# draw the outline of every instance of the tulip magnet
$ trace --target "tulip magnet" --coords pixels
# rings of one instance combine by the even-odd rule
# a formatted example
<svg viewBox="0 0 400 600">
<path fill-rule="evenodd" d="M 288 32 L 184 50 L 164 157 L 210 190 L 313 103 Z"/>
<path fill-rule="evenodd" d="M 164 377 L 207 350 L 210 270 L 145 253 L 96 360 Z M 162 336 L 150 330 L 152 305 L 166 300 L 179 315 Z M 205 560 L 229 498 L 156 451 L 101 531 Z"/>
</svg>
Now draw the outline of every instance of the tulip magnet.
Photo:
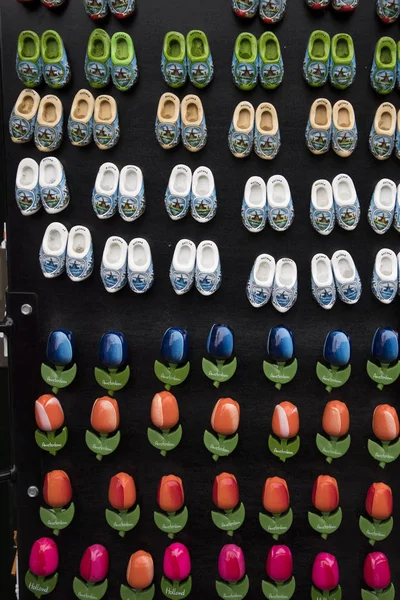
<svg viewBox="0 0 400 600">
<path fill-rule="evenodd" d="M 183 544 L 176 542 L 166 548 L 164 555 L 164 560 L 163 565 L 164 575 L 161 580 L 161 590 L 165 597 L 172 600 L 176 600 L 177 597 L 182 598 L 188 597 L 192 589 L 191 566 L 190 556 L 187 547 Z"/>
<path fill-rule="evenodd" d="M 373 483 L 370 487 L 367 494 L 365 507 L 368 514 L 372 519 L 372 521 L 360 515 L 359 524 L 361 532 L 368 538 L 371 545 L 374 545 L 376 541 L 385 540 L 389 535 L 393 528 L 393 519 L 392 515 L 393 509 L 393 502 L 392 491 L 390 487 L 383 483 Z"/>
<path fill-rule="evenodd" d="M 188 510 L 184 503 L 184 491 L 182 481 L 180 478 L 174 475 L 168 475 L 161 478 L 158 489 L 157 502 L 160 508 L 165 513 L 154 512 L 154 519 L 155 523 L 160 530 L 167 534 L 170 539 L 174 538 L 175 534 L 180 532 L 186 526 L 188 519 Z"/>
<path fill-rule="evenodd" d="M 313 564 L 312 573 L 312 577 L 313 585 L 311 589 L 311 600 L 342 600 L 342 592 L 339 583 L 339 570 L 336 557 L 328 553 L 322 552 L 316 556 Z"/>
<path fill-rule="evenodd" d="M 284 545 L 275 545 L 270 550 L 267 558 L 266 567 L 267 576 L 274 581 L 275 585 L 267 581 L 262 581 L 262 590 L 265 596 L 268 600 L 272 600 L 278 598 L 284 600 L 290 600 L 294 594 L 296 587 L 295 579 L 293 576 L 293 561 L 290 549 Z"/>
<path fill-rule="evenodd" d="M 265 481 L 263 492 L 263 505 L 265 509 L 270 515 L 259 512 L 259 520 L 262 528 L 266 531 L 271 534 L 274 540 L 278 540 L 280 535 L 282 535 L 289 530 L 293 522 L 293 512 L 290 506 L 290 498 L 287 484 L 284 479 L 277 477 L 272 477 Z"/>
<path fill-rule="evenodd" d="M 312 495 L 312 502 L 315 508 L 321 512 L 322 516 L 316 514 L 311 512 L 308 513 L 308 521 L 312 528 L 320 534 L 323 539 L 327 539 L 328 535 L 334 533 L 339 527 L 342 521 L 342 511 L 339 505 L 339 494 L 338 485 L 336 479 L 332 477 L 324 475 L 320 475 L 317 479 L 314 484 Z"/>
<path fill-rule="evenodd" d="M 297 372 L 298 366 L 297 360 L 294 356 L 294 343 L 292 331 L 283 326 L 279 326 L 270 329 L 267 344 L 267 350 L 269 357 L 274 363 L 264 360 L 263 365 L 264 375 L 275 384 L 276 389 L 280 390 L 283 385 L 288 383 L 293 379 Z"/>
<path fill-rule="evenodd" d="M 43 537 L 35 541 L 31 549 L 29 560 L 29 569 L 25 576 L 25 586 L 38 598 L 50 594 L 56 587 L 58 580 L 58 575 L 57 571 L 59 560 L 57 544 L 52 539 Z"/>
<path fill-rule="evenodd" d="M 213 503 L 224 513 L 213 511 L 211 513 L 213 523 L 220 529 L 227 532 L 228 535 L 233 536 L 234 531 L 240 528 L 244 521 L 245 517 L 245 508 L 239 497 L 239 490 L 236 478 L 233 474 L 223 473 L 215 477 L 213 487 Z"/>
<path fill-rule="evenodd" d="M 39 397 L 35 403 L 35 418 L 38 428 L 35 432 L 35 439 L 38 446 L 43 450 L 48 452 L 54 456 L 64 447 L 68 439 L 68 431 L 67 427 L 63 427 L 64 423 L 64 413 L 60 403 L 56 397 L 50 394 L 46 394 Z M 57 430 L 62 428 L 61 432 L 57 434 Z"/>
<path fill-rule="evenodd" d="M 100 544 L 94 544 L 86 549 L 80 564 L 80 571 L 81 579 L 75 577 L 73 581 L 73 590 L 77 598 L 89 598 L 95 600 L 101 600 L 107 592 L 108 586 L 108 582 L 107 577 L 109 565 L 109 557 L 107 549 Z M 87 580 L 85 583 L 82 579 Z"/>
<path fill-rule="evenodd" d="M 118 431 L 110 438 L 109 434 L 115 432 L 119 426 L 120 421 L 118 404 L 116 400 L 106 396 L 104 397 L 96 399 L 93 406 L 91 416 L 91 426 L 100 434 L 100 438 L 87 429 L 85 438 L 88 448 L 96 454 L 97 460 L 101 461 L 103 457 L 110 454 L 115 451 L 119 444 L 120 440 L 120 432 Z"/>
<path fill-rule="evenodd" d="M 99 358 L 101 363 L 108 369 L 106 371 L 97 367 L 94 370 L 97 383 L 106 390 L 109 396 L 113 396 L 114 392 L 122 389 L 128 382 L 130 375 L 130 367 L 126 364 L 127 360 L 127 345 L 125 337 L 121 332 L 114 331 L 110 331 L 102 336 L 100 344 Z M 126 365 L 122 371 L 117 370 Z"/>
<path fill-rule="evenodd" d="M 248 577 L 245 573 L 245 561 L 242 549 L 236 545 L 232 544 L 228 544 L 222 548 L 219 557 L 218 566 L 219 576 L 225 581 L 216 581 L 216 590 L 219 597 L 223 599 L 230 598 L 234 598 L 238 600 L 245 598 L 249 590 L 249 581 Z"/>
<path fill-rule="evenodd" d="M 229 327 L 225 325 L 220 325 L 214 324 L 209 333 L 207 343 L 207 352 L 215 359 L 216 364 L 204 357 L 202 361 L 202 368 L 205 375 L 214 382 L 214 386 L 218 388 L 220 384 L 229 380 L 235 374 L 237 367 L 237 360 L 235 356 L 232 361 L 227 364 L 224 363 L 232 357 L 234 350 L 234 337 L 233 330 Z"/>
<path fill-rule="evenodd" d="M 397 412 L 395 408 L 387 404 L 383 404 L 376 407 L 373 414 L 372 426 L 374 434 L 381 442 L 381 444 L 369 439 L 368 442 L 368 448 L 369 452 L 374 459 L 378 461 L 381 468 L 385 468 L 386 464 L 395 461 L 400 455 L 399 421 Z"/>
<path fill-rule="evenodd" d="M 77 367 L 74 363 L 69 369 L 64 370 L 66 366 L 72 362 L 74 350 L 74 342 L 72 332 L 64 329 L 60 329 L 51 332 L 48 339 L 46 352 L 47 360 L 54 365 L 55 369 L 44 363 L 41 366 L 41 374 L 42 378 L 52 389 L 53 394 L 57 394 L 60 388 L 64 388 L 71 384 L 75 377 L 77 372 Z"/>
<path fill-rule="evenodd" d="M 75 511 L 74 503 L 71 502 L 72 496 L 72 489 L 69 477 L 66 472 L 59 470 L 55 470 L 46 474 L 43 490 L 43 496 L 46 503 L 51 507 L 50 509 L 42 507 L 40 509 L 40 516 L 41 520 L 45 526 L 53 530 L 53 534 L 57 536 L 59 532 L 69 526 L 74 517 Z M 70 503 L 69 508 L 63 508 Z"/>
<path fill-rule="evenodd" d="M 224 456 L 228 456 L 237 446 L 239 439 L 237 431 L 240 419 L 240 407 L 238 403 L 230 398 L 223 398 L 218 400 L 214 408 L 211 419 L 211 426 L 218 435 L 218 437 L 206 430 L 204 434 L 203 440 L 206 447 L 212 454 L 215 461 Z"/>
<path fill-rule="evenodd" d="M 398 332 L 388 328 L 378 328 L 375 332 L 372 343 L 371 352 L 376 362 L 367 361 L 367 371 L 370 378 L 376 383 L 379 390 L 383 390 L 384 387 L 393 383 L 397 380 L 400 374 L 399 347 L 398 336 Z"/>
<path fill-rule="evenodd" d="M 182 425 L 178 425 L 179 417 L 179 410 L 177 401 L 174 395 L 167 391 L 163 391 L 154 395 L 151 406 L 151 420 L 154 426 L 158 427 L 160 432 L 148 427 L 147 434 L 149 442 L 159 451 L 161 455 L 165 457 L 169 451 L 175 449 L 180 443 L 182 436 Z"/>
<path fill-rule="evenodd" d="M 187 360 L 189 353 L 189 337 L 187 331 L 176 327 L 173 327 L 166 330 L 163 337 L 161 347 L 161 355 L 164 362 L 168 363 L 168 367 L 157 359 L 154 364 L 154 371 L 157 377 L 165 386 L 166 390 L 170 390 L 172 386 L 178 385 L 185 381 L 189 374 L 190 370 L 190 364 Z"/>
<path fill-rule="evenodd" d="M 274 435 L 270 434 L 268 444 L 270 451 L 275 455 L 283 462 L 296 455 L 300 447 L 300 437 L 298 436 L 299 426 L 299 414 L 296 406 L 289 402 L 285 401 L 275 406 L 272 421 L 272 429 Z"/>
<path fill-rule="evenodd" d="M 333 459 L 339 458 L 345 455 L 350 446 L 351 438 L 348 433 L 350 421 L 350 417 L 348 409 L 345 403 L 337 400 L 332 400 L 327 403 L 324 410 L 322 421 L 322 426 L 325 433 L 329 436 L 329 440 L 325 437 L 318 433 L 316 437 L 316 444 L 319 451 L 325 456 L 328 463 L 332 463 Z"/>
<path fill-rule="evenodd" d="M 153 600 L 155 593 L 155 587 L 153 582 L 154 576 L 154 563 L 151 555 L 143 550 L 140 550 L 131 555 L 126 573 L 126 577 L 129 587 L 121 584 L 120 591 L 121 600 Z"/>
<path fill-rule="evenodd" d="M 325 361 L 330 364 L 330 368 L 319 362 L 317 363 L 316 372 L 319 379 L 325 386 L 325 388 L 329 393 L 334 388 L 342 387 L 348 380 L 351 374 L 351 367 L 350 363 L 351 353 L 351 345 L 349 336 L 342 331 L 338 330 L 336 331 L 330 331 L 326 337 L 324 345 L 323 354 Z"/>
<path fill-rule="evenodd" d="M 391 574 L 388 560 L 385 554 L 381 552 L 374 552 L 367 555 L 364 564 L 364 578 L 365 582 L 373 591 L 362 589 L 361 594 L 362 600 L 394 600 L 395 596 L 395 589 L 393 583 L 391 583 Z"/>
<path fill-rule="evenodd" d="M 105 514 L 108 525 L 112 528 L 119 532 L 120 537 L 124 537 L 126 533 L 134 528 L 138 523 L 140 516 L 140 508 L 138 504 L 135 509 L 129 512 L 136 502 L 136 488 L 134 480 L 131 476 L 124 472 L 120 472 L 111 478 L 108 493 L 109 503 L 119 512 L 116 512 L 106 509 Z"/>
</svg>

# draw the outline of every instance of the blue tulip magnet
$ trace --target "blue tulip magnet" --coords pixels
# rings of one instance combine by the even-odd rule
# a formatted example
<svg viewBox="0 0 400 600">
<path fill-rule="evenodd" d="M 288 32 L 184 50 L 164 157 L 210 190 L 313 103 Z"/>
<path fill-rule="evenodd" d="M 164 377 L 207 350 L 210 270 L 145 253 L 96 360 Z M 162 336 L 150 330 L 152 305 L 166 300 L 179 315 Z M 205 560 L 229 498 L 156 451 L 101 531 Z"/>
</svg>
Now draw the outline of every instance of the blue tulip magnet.
<svg viewBox="0 0 400 600">
<path fill-rule="evenodd" d="M 204 357 L 202 361 L 202 368 L 205 375 L 213 381 L 214 386 L 218 388 L 220 384 L 230 379 L 236 371 L 237 367 L 237 360 L 235 356 L 227 365 L 226 361 L 232 358 L 234 350 L 234 334 L 232 329 L 228 325 L 214 324 L 209 333 L 207 343 L 207 352 L 215 359 L 216 364 Z"/>
<path fill-rule="evenodd" d="M 97 367 L 95 369 L 95 377 L 98 384 L 102 387 L 107 390 L 109 396 L 113 396 L 114 392 L 122 389 L 128 382 L 130 375 L 130 366 L 126 365 L 127 359 L 127 345 L 125 337 L 121 332 L 113 331 L 109 331 L 102 336 L 100 343 L 99 357 L 100 361 L 108 370 L 101 369 Z M 117 370 L 121 367 L 126 367 L 119 371 Z"/>
<path fill-rule="evenodd" d="M 46 352 L 47 360 L 54 365 L 55 369 L 47 364 L 42 363 L 41 368 L 41 374 L 42 378 L 52 389 L 53 394 L 57 394 L 60 388 L 64 388 L 71 384 L 75 377 L 77 372 L 77 367 L 74 363 L 68 370 L 63 369 L 72 362 L 74 351 L 74 341 L 72 332 L 64 329 L 60 329 L 51 332 L 48 339 Z"/>
<path fill-rule="evenodd" d="M 351 355 L 351 344 L 349 336 L 345 332 L 338 330 L 334 331 L 330 331 L 326 337 L 324 345 L 323 354 L 325 361 L 331 366 L 327 367 L 320 362 L 317 363 L 316 372 L 319 379 L 325 386 L 325 388 L 329 393 L 334 388 L 342 387 L 348 380 L 351 374 L 351 367 L 350 363 Z"/>
<path fill-rule="evenodd" d="M 371 351 L 375 361 L 367 361 L 367 371 L 370 378 L 376 383 L 379 390 L 383 390 L 384 387 L 393 383 L 397 380 L 400 374 L 399 347 L 398 336 L 398 332 L 390 328 L 378 328 L 375 332 L 372 343 Z"/>
<path fill-rule="evenodd" d="M 276 389 L 280 390 L 283 385 L 290 382 L 296 376 L 298 365 L 297 360 L 294 356 L 294 341 L 292 331 L 281 325 L 270 329 L 267 344 L 267 350 L 270 360 L 268 361 L 264 360 L 263 365 L 264 375 L 275 384 Z"/>
<path fill-rule="evenodd" d="M 185 381 L 189 374 L 190 370 L 190 363 L 187 359 L 189 354 L 189 336 L 186 330 L 175 327 L 171 327 L 165 331 L 162 341 L 161 348 L 161 356 L 166 365 L 156 359 L 154 366 L 154 371 L 158 379 L 165 385 L 165 389 L 169 391 L 172 386 L 178 385 Z"/>
</svg>

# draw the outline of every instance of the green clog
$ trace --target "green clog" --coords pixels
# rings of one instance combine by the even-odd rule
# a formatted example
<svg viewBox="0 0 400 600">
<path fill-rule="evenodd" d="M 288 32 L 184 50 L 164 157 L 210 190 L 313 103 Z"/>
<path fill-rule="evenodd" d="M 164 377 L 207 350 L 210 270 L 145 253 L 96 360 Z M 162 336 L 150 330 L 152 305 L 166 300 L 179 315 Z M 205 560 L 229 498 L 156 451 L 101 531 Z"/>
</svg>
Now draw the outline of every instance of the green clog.
<svg viewBox="0 0 400 600">
<path fill-rule="evenodd" d="M 240 89 L 245 90 L 253 90 L 257 83 L 258 67 L 258 47 L 257 40 L 253 34 L 245 32 L 243 32 L 236 39 L 232 61 L 232 73 L 235 85 Z"/>
<path fill-rule="evenodd" d="M 209 84 L 213 76 L 214 70 L 212 57 L 207 37 L 203 31 L 197 30 L 193 30 L 188 33 L 186 38 L 187 54 L 187 68 L 190 80 L 195 87 L 200 88 L 204 88 Z"/>
<path fill-rule="evenodd" d="M 18 77 L 25 86 L 32 88 L 37 86 L 41 83 L 43 71 L 43 66 L 41 57 L 39 36 L 33 31 L 26 30 L 21 32 L 18 39 L 16 62 L 16 69 Z"/>
<path fill-rule="evenodd" d="M 109 83 L 111 74 L 111 63 L 110 59 L 111 45 L 110 37 L 105 30 L 97 28 L 98 29 L 93 30 L 89 38 L 85 62 L 85 71 L 86 77 L 91 86 L 95 88 L 100 88 L 104 87 Z"/>
<path fill-rule="evenodd" d="M 112 67 L 111 74 L 114 85 L 121 91 L 129 90 L 136 82 L 138 77 L 138 71 L 137 60 L 132 38 L 126 32 L 118 32 L 113 35 L 111 39 L 111 59 Z"/>
<path fill-rule="evenodd" d="M 356 65 L 353 38 L 349 35 L 344 33 L 340 33 L 333 36 L 331 50 L 330 75 L 331 84 L 338 89 L 344 89 L 348 87 L 353 83 L 356 72 Z"/>
<path fill-rule="evenodd" d="M 182 86 L 185 84 L 187 77 L 186 50 L 186 42 L 184 37 L 180 32 L 170 31 L 165 35 L 162 54 L 162 60 L 161 67 L 163 76 L 165 81 L 170 87 L 177 88 Z"/>
<path fill-rule="evenodd" d="M 329 34 L 321 30 L 315 30 L 310 36 L 303 64 L 303 76 L 310 86 L 319 87 L 325 84 L 327 80 L 329 72 L 330 54 L 331 42 Z"/>
<path fill-rule="evenodd" d="M 270 31 L 265 31 L 259 39 L 259 74 L 261 85 L 267 89 L 274 89 L 278 87 L 282 81 L 284 73 L 284 69 L 279 41 L 275 34 Z"/>
<path fill-rule="evenodd" d="M 379 39 L 376 45 L 374 55 L 370 76 L 371 85 L 375 91 L 381 94 L 389 94 L 394 88 L 396 81 L 397 45 L 395 41 L 390 37 L 384 36 Z"/>
<path fill-rule="evenodd" d="M 43 71 L 44 79 L 48 86 L 56 89 L 64 87 L 69 81 L 71 76 L 71 72 L 63 42 L 61 37 L 55 30 L 48 30 L 43 33 L 41 40 L 41 54 L 43 62 Z"/>
</svg>

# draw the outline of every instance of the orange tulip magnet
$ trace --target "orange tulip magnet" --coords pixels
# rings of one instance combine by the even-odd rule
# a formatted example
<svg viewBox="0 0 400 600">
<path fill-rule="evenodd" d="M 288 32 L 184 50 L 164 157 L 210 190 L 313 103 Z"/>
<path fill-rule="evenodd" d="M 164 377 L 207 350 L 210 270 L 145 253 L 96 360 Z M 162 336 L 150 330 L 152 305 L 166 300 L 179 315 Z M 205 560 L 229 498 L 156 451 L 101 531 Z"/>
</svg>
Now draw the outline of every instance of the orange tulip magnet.
<svg viewBox="0 0 400 600">
<path fill-rule="evenodd" d="M 64 447 L 68 439 L 68 431 L 67 427 L 63 427 L 64 423 L 64 412 L 58 399 L 53 394 L 46 394 L 39 397 L 35 403 L 35 418 L 38 429 L 35 432 L 35 438 L 36 442 L 41 449 L 48 452 L 53 456 Z M 62 428 L 61 432 L 56 435 L 56 431 Z"/>
<path fill-rule="evenodd" d="M 315 481 L 312 494 L 312 502 L 315 508 L 321 512 L 321 516 L 311 512 L 308 513 L 308 521 L 312 528 L 319 533 L 323 539 L 327 539 L 327 536 L 335 532 L 342 522 L 342 511 L 339 505 L 339 492 L 337 482 L 335 478 L 325 475 L 320 475 Z"/>
<path fill-rule="evenodd" d="M 126 577 L 129 587 L 125 585 L 121 585 L 120 589 L 120 593 L 122 600 L 153 600 L 155 593 L 155 587 L 153 582 L 154 576 L 154 565 L 152 555 L 142 550 L 140 550 L 131 555 L 126 572 Z"/>
<path fill-rule="evenodd" d="M 266 480 L 263 489 L 262 500 L 264 508 L 269 514 L 259 513 L 259 520 L 261 525 L 264 530 L 271 534 L 274 540 L 278 540 L 280 535 L 282 535 L 289 530 L 293 522 L 293 512 L 290 506 L 290 497 L 288 487 L 286 481 L 279 477 L 271 477 Z"/>
<path fill-rule="evenodd" d="M 393 500 L 392 491 L 390 487 L 384 483 L 380 482 L 371 485 L 368 491 L 366 499 L 365 508 L 371 520 L 360 515 L 359 526 L 363 534 L 368 538 L 371 545 L 374 545 L 376 541 L 380 541 L 386 539 L 393 529 L 393 519 L 392 515 L 393 509 Z"/>
<path fill-rule="evenodd" d="M 397 412 L 395 408 L 387 404 L 381 404 L 376 407 L 373 414 L 372 425 L 373 433 L 381 442 L 381 444 L 369 439 L 368 442 L 368 448 L 369 452 L 374 459 L 378 461 L 381 468 L 385 468 L 386 464 L 394 461 L 399 457 L 400 453 L 399 424 L 399 420 Z"/>
<path fill-rule="evenodd" d="M 163 513 L 154 511 L 154 519 L 155 523 L 160 530 L 168 534 L 169 539 L 173 539 L 176 533 L 179 533 L 186 526 L 188 519 L 188 510 L 184 503 L 185 496 L 182 481 L 179 477 L 171 474 L 161 478 L 158 489 L 157 498 L 157 502 Z"/>
<path fill-rule="evenodd" d="M 212 511 L 211 514 L 213 522 L 219 529 L 226 531 L 228 535 L 233 536 L 234 531 L 238 530 L 242 525 L 245 519 L 245 508 L 243 502 L 240 502 L 239 489 L 236 478 L 233 474 L 227 473 L 222 473 L 214 478 L 212 497 L 215 506 L 223 512 Z"/>
<path fill-rule="evenodd" d="M 268 444 L 270 451 L 275 455 L 283 462 L 297 454 L 300 447 L 300 437 L 298 436 L 299 426 L 299 414 L 296 406 L 289 402 L 285 401 L 275 406 L 272 421 L 272 426 L 273 434 L 270 434 Z"/>
<path fill-rule="evenodd" d="M 120 537 L 124 537 L 125 533 L 133 529 L 138 523 L 140 516 L 140 508 L 138 504 L 133 511 L 128 511 L 133 507 L 136 502 L 136 488 L 134 480 L 131 476 L 124 472 L 120 472 L 112 477 L 110 481 L 108 495 L 109 502 L 118 512 L 106 509 L 105 514 L 107 522 L 109 526 L 119 532 Z"/>
<path fill-rule="evenodd" d="M 211 418 L 211 425 L 217 436 L 205 430 L 203 440 L 206 447 L 212 454 L 215 461 L 224 456 L 228 456 L 237 446 L 239 438 L 237 431 L 240 420 L 240 406 L 236 401 L 230 398 L 223 398 L 218 400 L 214 408 Z"/>
<path fill-rule="evenodd" d="M 350 417 L 348 409 L 345 403 L 337 400 L 332 400 L 327 403 L 324 410 L 322 421 L 322 427 L 325 433 L 329 436 L 329 440 L 325 437 L 318 433 L 316 437 L 316 444 L 320 452 L 325 456 L 328 463 L 332 463 L 333 460 L 344 456 L 350 447 L 351 438 L 348 434 L 350 422 Z"/>
<path fill-rule="evenodd" d="M 119 444 L 120 440 L 120 432 L 115 430 L 118 429 L 120 420 L 118 402 L 113 398 L 106 396 L 96 399 L 93 405 L 91 416 L 91 427 L 101 435 L 99 437 L 88 430 L 86 432 L 86 443 L 90 450 L 96 454 L 97 460 L 101 461 L 102 457 L 110 454 L 115 451 Z M 116 432 L 112 437 L 108 437 L 110 433 Z"/>
<path fill-rule="evenodd" d="M 59 470 L 54 470 L 46 474 L 43 489 L 43 497 L 45 501 L 50 507 L 50 509 L 42 507 L 40 509 L 40 516 L 41 520 L 45 526 L 53 530 L 53 535 L 59 535 L 59 532 L 69 526 L 73 519 L 75 512 L 74 502 L 71 502 L 72 496 L 72 489 L 69 477 L 65 471 Z M 69 504 L 68 508 L 65 507 Z"/>
<path fill-rule="evenodd" d="M 176 448 L 180 442 L 182 437 L 182 428 L 179 423 L 179 410 L 177 401 L 174 395 L 168 391 L 162 391 L 154 395 L 151 406 L 151 420 L 154 426 L 158 428 L 160 431 L 150 428 L 147 431 L 148 440 L 159 451 L 161 455 L 165 457 L 168 452 Z"/>
</svg>

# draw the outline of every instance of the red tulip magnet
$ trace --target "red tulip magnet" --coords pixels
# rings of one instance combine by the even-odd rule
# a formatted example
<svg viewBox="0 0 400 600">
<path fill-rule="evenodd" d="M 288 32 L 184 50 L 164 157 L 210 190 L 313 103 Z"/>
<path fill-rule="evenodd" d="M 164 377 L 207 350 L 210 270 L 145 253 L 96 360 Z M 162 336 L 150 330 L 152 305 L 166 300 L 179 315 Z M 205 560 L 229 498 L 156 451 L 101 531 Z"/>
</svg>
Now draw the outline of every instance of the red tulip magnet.
<svg viewBox="0 0 400 600">
<path fill-rule="evenodd" d="M 125 585 L 121 585 L 120 590 L 121 600 L 153 600 L 155 593 L 155 586 L 153 582 L 154 576 L 154 562 L 150 553 L 140 550 L 131 555 L 126 573 L 126 577 L 129 587 Z"/>
<path fill-rule="evenodd" d="M 81 599 L 88 598 L 95 600 L 101 600 L 107 592 L 108 586 L 108 582 L 107 577 L 109 565 L 109 558 L 107 549 L 100 544 L 94 544 L 86 549 L 80 564 L 80 571 L 81 579 L 75 577 L 73 583 L 73 590 L 76 596 Z M 86 581 L 85 583 L 82 579 Z"/>
<path fill-rule="evenodd" d="M 393 509 L 393 500 L 391 487 L 381 482 L 379 483 L 373 483 L 370 487 L 367 494 L 365 508 L 372 521 L 360 515 L 359 523 L 360 529 L 365 536 L 369 539 L 371 546 L 376 542 L 387 538 L 393 529 L 393 519 L 392 515 Z"/>
<path fill-rule="evenodd" d="M 342 592 L 339 583 L 339 570 L 337 561 L 335 556 L 325 552 L 322 552 L 316 556 L 313 564 L 312 573 L 312 579 L 313 585 L 311 589 L 311 600 L 342 600 Z"/>
<path fill-rule="evenodd" d="M 48 452 L 54 456 L 64 447 L 68 439 L 68 432 L 67 427 L 63 427 L 64 423 L 64 412 L 58 399 L 51 394 L 46 394 L 39 397 L 35 403 L 35 418 L 38 429 L 35 432 L 35 439 L 38 446 L 43 450 Z M 58 435 L 56 431 L 62 428 L 61 432 Z"/>
<path fill-rule="evenodd" d="M 120 440 L 120 432 L 115 430 L 119 428 L 120 419 L 118 402 L 113 398 L 106 396 L 96 399 L 93 406 L 91 416 L 91 427 L 101 435 L 99 437 L 90 431 L 86 430 L 86 443 L 90 450 L 96 454 L 97 460 L 101 461 L 104 456 L 108 455 L 115 451 L 119 444 Z M 116 431 L 116 433 L 111 437 L 108 435 Z"/>
<path fill-rule="evenodd" d="M 375 408 L 372 421 L 372 427 L 374 434 L 381 442 L 381 444 L 369 439 L 368 442 L 368 448 L 369 452 L 374 459 L 378 461 L 381 468 L 385 468 L 386 464 L 394 461 L 400 456 L 399 420 L 397 412 L 395 408 L 387 404 L 381 404 Z"/>
<path fill-rule="evenodd" d="M 365 582 L 373 591 L 362 589 L 361 594 L 362 600 L 394 600 L 395 596 L 395 589 L 393 583 L 391 583 L 391 575 L 389 563 L 386 555 L 381 552 L 374 552 L 367 555 L 364 564 L 364 578 Z"/>
<path fill-rule="evenodd" d="M 147 431 L 147 436 L 150 443 L 159 451 L 161 455 L 165 457 L 168 452 L 176 448 L 180 442 L 182 437 L 182 425 L 178 425 L 179 419 L 179 410 L 177 401 L 174 395 L 168 391 L 162 391 L 154 395 L 151 406 L 151 420 L 154 426 L 161 430 L 158 431 L 149 427 Z"/>
<path fill-rule="evenodd" d="M 295 592 L 296 584 L 293 575 L 293 561 L 290 549 L 284 545 L 275 545 L 270 549 L 266 563 L 266 570 L 268 577 L 274 581 L 275 585 L 268 581 L 262 581 L 262 590 L 265 596 L 269 600 L 273 600 L 277 598 L 281 598 L 285 600 L 290 600 Z"/>
<path fill-rule="evenodd" d="M 29 560 L 29 569 L 26 574 L 25 579 L 25 586 L 38 598 L 50 594 L 56 587 L 58 580 L 58 575 L 57 571 L 59 560 L 57 544 L 52 539 L 43 537 L 35 541 L 31 549 Z"/>
<path fill-rule="evenodd" d="M 223 473 L 216 476 L 214 480 L 212 497 L 214 503 L 222 512 L 212 511 L 211 514 L 213 522 L 218 528 L 228 533 L 228 535 L 233 536 L 234 531 L 240 528 L 244 521 L 245 517 L 245 507 L 240 501 L 238 484 L 235 476 L 228 473 Z"/>
<path fill-rule="evenodd" d="M 227 544 L 221 550 L 218 562 L 218 569 L 220 577 L 224 581 L 216 581 L 216 590 L 219 597 L 223 599 L 230 598 L 234 598 L 238 600 L 245 598 L 249 590 L 249 581 L 248 577 L 245 573 L 245 561 L 242 549 L 236 545 L 232 544 Z"/>
<path fill-rule="evenodd" d="M 136 502 L 136 488 L 134 480 L 131 476 L 124 472 L 120 472 L 112 477 L 110 481 L 108 495 L 109 503 L 119 512 L 116 512 L 106 509 L 105 514 L 107 522 L 109 526 L 119 532 L 120 537 L 124 537 L 125 533 L 133 529 L 138 523 L 140 516 L 140 508 L 138 504 L 135 509 L 129 512 Z"/>
<path fill-rule="evenodd" d="M 267 478 L 264 485 L 262 499 L 265 510 L 272 515 L 269 515 L 259 512 L 259 520 L 263 529 L 272 535 L 274 540 L 278 540 L 279 536 L 287 532 L 290 528 L 293 522 L 293 512 L 290 506 L 290 498 L 287 484 L 284 479 L 277 477 Z"/>
<path fill-rule="evenodd" d="M 311 512 L 308 513 L 308 521 L 312 528 L 320 534 L 323 539 L 327 539 L 328 536 L 336 531 L 342 522 L 342 511 L 339 505 L 339 492 L 337 482 L 335 478 L 325 475 L 320 475 L 315 481 L 312 494 L 312 502 L 315 508 L 321 512 L 321 516 Z"/>
<path fill-rule="evenodd" d="M 165 513 L 154 512 L 154 519 L 155 523 L 160 530 L 168 534 L 169 538 L 173 539 L 176 533 L 178 533 L 186 526 L 188 519 L 188 510 L 184 503 L 184 491 L 182 481 L 180 478 L 174 475 L 168 475 L 161 478 L 158 489 L 157 498 L 157 502 L 160 508 Z"/>
<path fill-rule="evenodd" d="M 318 433 L 316 437 L 316 445 L 320 452 L 325 456 L 328 463 L 332 463 L 333 460 L 344 456 L 350 447 L 351 438 L 348 434 L 350 422 L 350 417 L 348 409 L 345 403 L 337 400 L 332 400 L 327 403 L 324 410 L 322 421 L 322 427 L 325 433 L 329 436 L 329 440 L 325 437 Z"/>
<path fill-rule="evenodd" d="M 206 430 L 204 434 L 203 440 L 206 447 L 212 454 L 215 461 L 224 456 L 228 456 L 236 447 L 239 440 L 239 436 L 237 432 L 240 420 L 240 406 L 236 401 L 230 398 L 222 398 L 217 401 L 211 417 L 211 424 L 218 437 Z"/>
<path fill-rule="evenodd" d="M 164 560 L 163 565 L 164 575 L 161 580 L 161 591 L 169 600 L 176 600 L 176 598 L 184 598 L 188 597 L 192 589 L 191 566 L 190 556 L 187 547 L 183 544 L 176 542 L 166 548 L 164 555 Z"/>
<path fill-rule="evenodd" d="M 40 517 L 45 526 L 53 530 L 53 535 L 59 535 L 59 532 L 69 526 L 73 519 L 75 512 L 74 502 L 71 502 L 72 496 L 72 487 L 67 473 L 61 470 L 55 470 L 46 474 L 43 489 L 43 496 L 46 503 L 51 507 L 50 509 L 42 507 L 40 509 Z M 68 508 L 64 507 L 69 504 Z"/>
<path fill-rule="evenodd" d="M 283 462 L 296 455 L 300 447 L 300 437 L 298 436 L 299 426 L 299 414 L 296 406 L 289 402 L 285 401 L 275 406 L 272 421 L 272 429 L 274 435 L 270 434 L 268 444 L 270 451 L 275 455 Z"/>
</svg>

